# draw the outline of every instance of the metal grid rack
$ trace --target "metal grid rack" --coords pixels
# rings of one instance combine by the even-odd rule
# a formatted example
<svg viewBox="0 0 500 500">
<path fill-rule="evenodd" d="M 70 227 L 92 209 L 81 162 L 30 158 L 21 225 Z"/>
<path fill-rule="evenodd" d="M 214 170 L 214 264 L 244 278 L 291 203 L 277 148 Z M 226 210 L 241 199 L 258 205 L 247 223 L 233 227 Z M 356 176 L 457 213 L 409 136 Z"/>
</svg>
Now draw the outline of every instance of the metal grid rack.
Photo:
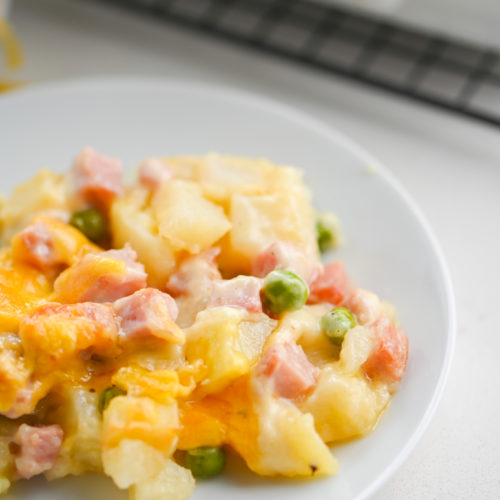
<svg viewBox="0 0 500 500">
<path fill-rule="evenodd" d="M 500 52 L 466 43 L 394 23 L 387 20 L 303 0 L 102 0 L 122 7 L 126 7 L 218 36 L 245 46 L 275 54 L 297 62 L 422 102 L 500 127 Z"/>
</svg>

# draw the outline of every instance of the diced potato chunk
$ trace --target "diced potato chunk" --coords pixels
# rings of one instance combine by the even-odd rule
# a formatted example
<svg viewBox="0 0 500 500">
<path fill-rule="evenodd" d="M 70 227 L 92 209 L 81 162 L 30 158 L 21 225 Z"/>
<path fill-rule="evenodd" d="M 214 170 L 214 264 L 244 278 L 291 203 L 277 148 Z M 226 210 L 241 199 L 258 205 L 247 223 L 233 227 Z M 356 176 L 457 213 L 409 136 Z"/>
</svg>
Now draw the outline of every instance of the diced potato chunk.
<svg viewBox="0 0 500 500">
<path fill-rule="evenodd" d="M 203 311 L 198 314 L 196 322 L 186 331 L 187 340 L 186 345 L 186 357 L 191 364 L 201 360 L 203 364 L 201 376 L 202 380 L 200 387 L 205 393 L 215 392 L 223 388 L 233 379 L 249 371 L 250 363 L 247 357 L 243 354 L 239 336 L 239 325 L 247 313 L 243 310 L 229 307 L 220 307 Z"/>
<path fill-rule="evenodd" d="M 38 173 L 27 181 L 17 186 L 13 191 L 12 196 L 5 201 L 1 211 L 1 217 L 3 224 L 3 241 L 7 242 L 12 235 L 28 223 L 32 219 L 34 215 L 41 212 L 60 211 L 67 214 L 67 208 L 68 190 L 63 176 L 55 173 L 47 169 L 41 169 Z"/>
<path fill-rule="evenodd" d="M 250 313 L 243 309 L 228 307 L 224 306 L 205 310 L 199 313 L 196 321 L 187 331 L 186 357 L 190 363 L 202 362 L 202 366 L 200 375 L 203 379 L 200 385 L 202 393 L 209 393 L 217 391 L 223 388 L 233 379 L 248 372 L 251 365 L 255 363 L 260 355 L 266 340 L 277 323 L 262 313 Z"/>
<path fill-rule="evenodd" d="M 239 340 L 242 351 L 251 364 L 255 363 L 262 353 L 266 340 L 277 325 L 277 321 L 272 319 L 264 313 L 259 314 L 248 314 L 248 317 L 239 324 Z"/>
<path fill-rule="evenodd" d="M 152 478 L 137 484 L 131 488 L 130 496 L 131 500 L 184 500 L 188 498 L 194 490 L 195 482 L 190 470 L 180 466 L 172 460 L 168 460 L 165 466 L 159 474 Z"/>
<path fill-rule="evenodd" d="M 339 348 L 328 339 L 321 330 L 320 325 L 320 320 L 321 316 L 330 310 L 330 306 L 323 304 L 318 305 L 306 306 L 299 310 L 288 313 L 281 321 L 278 328 L 274 331 L 268 342 L 269 345 L 279 342 L 295 342 L 301 345 L 310 362 L 317 366 L 321 366 L 338 358 Z"/>
<path fill-rule="evenodd" d="M 227 156 L 214 153 L 210 153 L 202 157 L 184 156 L 165 158 L 164 160 L 172 170 L 175 178 L 198 182 L 202 187 L 204 195 L 210 199 L 226 207 L 232 195 L 236 193 L 246 195 L 256 195 L 271 194 L 278 191 L 304 195 L 306 189 L 302 182 L 302 172 L 295 168 L 275 165 L 266 159 L 261 159 Z"/>
<path fill-rule="evenodd" d="M 145 442 L 169 455 L 175 449 L 179 427 L 178 411 L 176 401 L 166 405 L 159 404 L 147 397 L 118 396 L 112 399 L 103 416 L 103 423 L 102 440 L 103 448 L 114 448 L 124 439 L 137 439 Z"/>
<path fill-rule="evenodd" d="M 112 478 L 116 485 L 121 489 L 125 489 L 137 483 L 142 483 L 155 476 L 161 472 L 165 464 L 166 459 L 160 451 L 142 441 L 133 439 L 123 439 L 116 447 L 108 449 L 104 449 L 102 453 L 102 459 L 105 473 Z"/>
<path fill-rule="evenodd" d="M 161 160 L 168 165 L 172 171 L 174 177 L 178 179 L 188 180 L 192 181 L 196 181 L 198 177 L 198 166 L 200 163 L 200 157 L 196 156 L 182 155 L 183 156 L 169 157 L 165 157 Z"/>
<path fill-rule="evenodd" d="M 312 258 L 317 258 L 317 244 L 314 232 L 313 213 L 308 200 L 304 195 L 291 196 L 287 193 L 277 192 L 273 194 L 258 196 L 245 196 L 237 194 L 233 195 L 231 200 L 230 219 L 232 226 L 228 242 L 222 248 L 221 261 L 225 263 L 229 259 L 242 258 L 246 264 L 249 273 L 249 262 L 262 250 L 277 240 L 289 242 L 301 249 Z M 230 256 L 235 253 L 235 257 Z"/>
<path fill-rule="evenodd" d="M 65 434 L 62 450 L 54 467 L 45 474 L 50 479 L 55 479 L 71 474 L 77 475 L 92 471 L 98 472 L 102 470 L 101 455 L 101 432 L 102 424 L 101 417 L 98 411 L 98 393 L 92 393 L 85 389 L 76 387 L 68 390 L 63 404 L 58 410 L 56 418 L 63 426 Z"/>
<path fill-rule="evenodd" d="M 354 376 L 341 373 L 332 365 L 324 368 L 319 381 L 314 391 L 304 402 L 301 406 L 302 411 L 311 413 L 313 415 L 317 431 L 325 442 L 331 442 L 363 435 L 369 433 L 375 425 L 381 412 L 389 402 L 390 394 L 386 385 L 373 385 L 361 376 Z"/>
<path fill-rule="evenodd" d="M 287 193 L 292 196 L 304 199 L 309 203 L 311 195 L 309 190 L 303 182 L 303 176 L 302 171 L 294 167 L 278 166 L 270 164 L 272 166 L 267 173 L 266 180 L 268 187 L 270 193 L 277 192 Z"/>
<path fill-rule="evenodd" d="M 267 162 L 263 160 L 250 160 L 243 158 L 239 158 L 227 157 L 216 154 L 209 154 L 204 157 L 198 166 L 198 179 L 202 186 L 204 192 L 209 198 L 222 203 L 226 203 L 234 192 L 247 195 L 265 194 L 267 192 L 266 175 L 274 168 Z"/>
<path fill-rule="evenodd" d="M 313 417 L 309 414 L 304 414 L 293 404 L 282 399 L 271 398 L 267 396 L 258 399 L 256 408 L 259 418 L 259 435 L 258 442 L 260 453 L 260 460 L 252 466 L 253 470 L 262 475 L 273 476 L 277 475 L 292 476 L 322 476 L 337 473 L 338 463 L 315 430 Z"/>
<path fill-rule="evenodd" d="M 9 447 L 14 432 L 13 430 L 11 436 L 4 436 L 0 437 L 0 478 L 6 473 L 8 469 L 12 467 L 14 463 L 14 457 L 11 453 Z M 2 429 L 3 433 L 7 429 Z"/>
<path fill-rule="evenodd" d="M 144 264 L 148 277 L 148 283 L 152 286 L 160 288 L 164 287 L 168 277 L 175 265 L 175 258 L 168 240 L 159 234 L 156 221 L 150 209 L 146 207 L 146 191 L 140 188 L 136 188 L 123 197 L 113 203 L 110 213 L 110 221 L 113 238 L 113 245 L 117 248 L 121 248 L 128 242 L 137 253 L 139 261 Z"/>
<path fill-rule="evenodd" d="M 3 477 L 0 477 L 0 494 L 3 494 L 7 492 L 9 488 L 11 483 L 10 482 L 7 478 Z"/>
<path fill-rule="evenodd" d="M 342 370 L 351 373 L 358 371 L 363 363 L 366 361 L 373 348 L 374 336 L 371 329 L 359 325 L 347 332 L 342 343 L 342 346 L 340 354 L 340 366 Z"/>
<path fill-rule="evenodd" d="M 231 228 L 231 224 L 225 215 L 223 209 L 203 197 L 200 187 L 194 183 L 178 180 L 172 180 L 163 184 L 155 193 L 152 202 L 158 224 L 160 234 L 167 239 L 175 251 L 186 250 L 193 254 L 201 252 L 211 246 L 217 241 Z"/>
</svg>

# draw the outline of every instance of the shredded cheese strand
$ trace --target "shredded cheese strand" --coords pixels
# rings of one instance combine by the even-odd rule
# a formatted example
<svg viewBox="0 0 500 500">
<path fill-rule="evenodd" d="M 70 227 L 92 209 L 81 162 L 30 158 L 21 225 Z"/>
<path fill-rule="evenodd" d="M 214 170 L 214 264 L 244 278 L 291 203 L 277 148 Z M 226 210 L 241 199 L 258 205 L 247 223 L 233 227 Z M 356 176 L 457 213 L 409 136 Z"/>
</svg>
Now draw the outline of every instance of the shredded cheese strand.
<svg viewBox="0 0 500 500">
<path fill-rule="evenodd" d="M 5 57 L 5 65 L 10 70 L 14 70 L 19 68 L 23 61 L 23 54 L 20 42 L 15 33 L 7 21 L 0 16 L 0 45 L 3 49 Z M 15 81 L 3 79 L 0 78 L 0 93 L 6 92 L 14 89 L 22 85 L 24 83 Z"/>
<path fill-rule="evenodd" d="M 17 69 L 20 67 L 23 61 L 23 55 L 20 42 L 15 33 L 7 21 L 0 16 L 0 45 L 2 45 L 4 50 L 5 60 L 7 68 L 12 70 Z"/>
</svg>

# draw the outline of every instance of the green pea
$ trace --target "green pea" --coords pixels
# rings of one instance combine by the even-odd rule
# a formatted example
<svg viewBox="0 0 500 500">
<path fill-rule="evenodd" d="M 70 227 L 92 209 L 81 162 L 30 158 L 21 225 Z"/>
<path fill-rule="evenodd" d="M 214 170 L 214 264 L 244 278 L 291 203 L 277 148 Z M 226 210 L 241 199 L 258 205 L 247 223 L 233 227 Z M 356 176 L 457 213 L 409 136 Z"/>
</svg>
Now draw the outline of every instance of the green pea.
<svg viewBox="0 0 500 500">
<path fill-rule="evenodd" d="M 208 478 L 213 477 L 221 473 L 225 466 L 226 462 L 226 454 L 223 448 L 219 447 L 201 447 L 189 450 L 186 452 L 186 464 L 196 478 Z"/>
<path fill-rule="evenodd" d="M 305 304 L 309 294 L 309 290 L 307 285 L 304 280 L 294 273 L 287 270 L 273 270 L 264 279 L 261 295 L 262 301 L 269 311 L 274 315 L 279 315 L 285 312 L 299 309 Z"/>
<path fill-rule="evenodd" d="M 316 221 L 316 232 L 318 247 L 321 253 L 325 253 L 327 251 L 337 247 L 340 242 L 340 226 L 337 217 L 333 214 L 326 212 L 324 213 L 318 213 Z"/>
<path fill-rule="evenodd" d="M 105 217 L 97 210 L 93 208 L 90 208 L 73 213 L 70 219 L 70 224 L 81 231 L 87 238 L 94 242 L 98 242 L 102 240 L 107 233 L 107 225 Z"/>
<path fill-rule="evenodd" d="M 118 396 L 125 395 L 126 391 L 116 386 L 110 386 L 103 390 L 100 396 L 98 404 L 98 409 L 101 414 L 107 407 L 112 399 Z"/>
<path fill-rule="evenodd" d="M 321 317 L 321 330 L 334 344 L 341 345 L 346 333 L 356 325 L 355 319 L 352 313 L 347 309 L 343 307 L 336 307 Z"/>
</svg>

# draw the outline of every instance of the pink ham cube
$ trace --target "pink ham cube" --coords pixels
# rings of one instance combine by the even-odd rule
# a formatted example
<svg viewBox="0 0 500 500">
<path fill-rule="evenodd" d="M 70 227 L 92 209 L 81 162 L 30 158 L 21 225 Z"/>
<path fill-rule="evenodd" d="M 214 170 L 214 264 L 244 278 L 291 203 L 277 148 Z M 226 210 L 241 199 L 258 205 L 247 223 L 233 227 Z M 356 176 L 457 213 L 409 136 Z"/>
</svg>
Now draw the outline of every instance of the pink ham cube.
<svg viewBox="0 0 500 500">
<path fill-rule="evenodd" d="M 121 334 L 127 339 L 151 338 L 154 337 L 180 344 L 184 342 L 184 335 L 180 329 L 174 323 L 178 313 L 177 306 L 174 299 L 168 294 L 153 288 L 144 288 L 127 297 L 122 298 L 113 304 L 113 308 L 120 321 Z"/>
<path fill-rule="evenodd" d="M 140 183 L 144 186 L 150 189 L 155 189 L 164 182 L 168 181 L 173 176 L 172 170 L 168 164 L 158 158 L 149 158 L 140 163 L 138 170 Z"/>
<path fill-rule="evenodd" d="M 59 454 L 62 445 L 63 437 L 63 431 L 59 425 L 55 425 L 35 427 L 25 424 L 21 424 L 13 438 L 13 442 L 20 447 L 19 453 L 15 460 L 16 470 L 18 475 L 23 478 L 29 478 L 49 470 L 54 466 Z"/>
<path fill-rule="evenodd" d="M 239 276 L 229 280 L 217 280 L 213 281 L 212 293 L 207 304 L 208 308 L 213 307 L 226 306 L 239 307 L 253 313 L 257 313 L 262 312 L 262 305 L 260 297 L 261 281 L 259 278 L 248 276 Z"/>
<path fill-rule="evenodd" d="M 70 174 L 70 182 L 75 193 L 85 204 L 97 206 L 105 210 L 108 210 L 113 200 L 123 192 L 122 173 L 122 164 L 118 159 L 102 155 L 90 147 L 86 147 L 80 153 L 74 162 Z"/>
<path fill-rule="evenodd" d="M 388 318 L 380 317 L 372 326 L 375 336 L 375 342 L 371 353 L 365 362 L 362 367 L 366 374 L 371 378 L 377 378 L 390 383 L 400 381 L 405 371 L 408 357 L 408 339 L 403 330 L 396 328 Z"/>
<path fill-rule="evenodd" d="M 270 380 L 273 386 L 273 391 L 276 396 L 293 399 L 306 394 L 315 386 L 319 377 L 320 370 L 309 362 L 301 346 L 291 342 L 275 344 L 266 351 L 260 360 L 256 368 L 257 375 L 264 377 Z"/>
<path fill-rule="evenodd" d="M 321 264 L 316 260 L 309 257 L 300 249 L 290 243 L 277 240 L 258 254 L 252 262 L 252 274 L 258 277 L 264 277 L 270 272 L 276 269 L 283 270 L 289 270 L 293 272 L 310 284 L 322 270 Z"/>
</svg>

